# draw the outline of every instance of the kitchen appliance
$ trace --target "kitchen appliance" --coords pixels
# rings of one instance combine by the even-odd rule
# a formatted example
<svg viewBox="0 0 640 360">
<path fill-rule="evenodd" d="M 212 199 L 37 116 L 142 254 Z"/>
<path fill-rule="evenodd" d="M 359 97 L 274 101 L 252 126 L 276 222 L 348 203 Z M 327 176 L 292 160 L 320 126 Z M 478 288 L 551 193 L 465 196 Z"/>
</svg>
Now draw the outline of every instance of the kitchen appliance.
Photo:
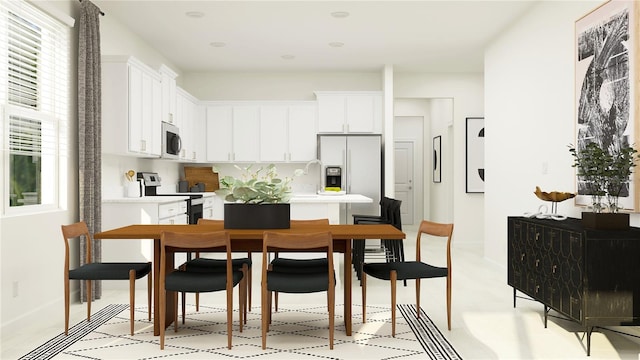
<svg viewBox="0 0 640 360">
<path fill-rule="evenodd" d="M 379 203 L 384 188 L 383 177 L 383 156 L 381 142 L 381 135 L 370 135 L 318 135 L 318 152 L 322 164 L 326 164 L 325 174 L 330 174 L 327 168 L 340 167 L 340 186 L 342 190 L 352 194 L 360 194 L 373 199 L 373 203 L 367 204 L 356 203 L 340 205 L 340 223 L 349 224 L 353 223 L 352 214 L 373 215 L 379 215 L 380 208 Z M 330 187 L 334 178 L 324 179 L 325 183 L 320 188 Z"/>
<path fill-rule="evenodd" d="M 198 220 L 203 217 L 203 209 L 204 199 L 202 194 L 185 192 L 165 194 L 158 193 L 157 189 L 161 184 L 161 178 L 157 173 L 151 172 L 138 172 L 137 178 L 141 184 L 141 192 L 142 196 L 188 196 L 187 203 L 187 213 L 189 221 L 189 224 L 197 224 Z"/>
<path fill-rule="evenodd" d="M 178 159 L 182 148 L 181 139 L 179 133 L 179 129 L 174 125 L 168 123 L 162 122 L 162 158 Z"/>
<path fill-rule="evenodd" d="M 342 171 L 341 167 L 337 166 L 326 166 L 325 171 L 325 188 L 324 186 L 325 191 L 342 191 Z"/>
</svg>

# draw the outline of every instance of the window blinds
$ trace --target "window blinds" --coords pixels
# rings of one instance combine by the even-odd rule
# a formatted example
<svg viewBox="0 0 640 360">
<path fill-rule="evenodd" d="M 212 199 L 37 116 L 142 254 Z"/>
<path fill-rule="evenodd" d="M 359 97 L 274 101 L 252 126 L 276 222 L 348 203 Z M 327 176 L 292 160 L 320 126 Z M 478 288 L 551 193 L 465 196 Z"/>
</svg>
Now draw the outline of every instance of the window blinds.
<svg viewBox="0 0 640 360">
<path fill-rule="evenodd" d="M 8 125 L 3 128 L 9 133 L 3 136 L 11 154 L 61 154 L 66 155 L 69 106 L 69 67 L 70 29 L 62 23 L 23 1 L 10 0 L 0 2 L 0 85 L 0 103 L 5 104 L 5 120 Z"/>
</svg>

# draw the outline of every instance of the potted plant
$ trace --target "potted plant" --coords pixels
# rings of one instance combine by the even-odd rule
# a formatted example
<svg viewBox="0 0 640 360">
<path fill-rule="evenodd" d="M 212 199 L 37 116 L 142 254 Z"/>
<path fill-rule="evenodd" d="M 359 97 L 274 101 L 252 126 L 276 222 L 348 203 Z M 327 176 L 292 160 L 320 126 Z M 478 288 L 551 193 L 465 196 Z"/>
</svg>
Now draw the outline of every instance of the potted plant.
<svg viewBox="0 0 640 360">
<path fill-rule="evenodd" d="M 577 170 L 577 175 L 582 184 L 578 186 L 578 193 L 582 195 L 591 195 L 593 212 L 582 212 L 583 222 L 586 227 L 602 229 L 624 229 L 629 227 L 629 213 L 619 213 L 619 197 L 624 192 L 628 192 L 630 184 L 630 178 L 637 159 L 637 150 L 630 145 L 622 146 L 618 149 L 612 146 L 608 149 L 603 149 L 597 142 L 589 142 L 581 150 L 570 145 L 570 152 L 574 158 L 574 166 Z M 601 203 L 604 197 L 607 202 L 606 207 Z M 608 213 L 603 213 L 603 210 L 608 210 Z"/>
<path fill-rule="evenodd" d="M 239 177 L 225 176 L 220 180 L 220 189 L 215 192 L 223 196 L 226 202 L 224 206 L 224 216 L 225 228 L 289 228 L 290 212 L 290 206 L 288 202 L 291 191 L 290 184 L 293 178 L 279 178 L 275 165 L 271 164 L 265 167 L 261 166 L 253 172 L 253 164 L 242 168 L 236 165 L 233 166 L 242 172 Z M 300 172 L 296 169 L 296 175 Z"/>
</svg>

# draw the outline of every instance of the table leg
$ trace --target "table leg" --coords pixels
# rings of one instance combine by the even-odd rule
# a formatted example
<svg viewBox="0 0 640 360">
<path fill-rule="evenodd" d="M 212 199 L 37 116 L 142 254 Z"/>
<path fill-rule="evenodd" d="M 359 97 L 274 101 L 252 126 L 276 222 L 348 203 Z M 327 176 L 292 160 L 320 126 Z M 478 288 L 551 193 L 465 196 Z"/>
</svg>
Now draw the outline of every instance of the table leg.
<svg viewBox="0 0 640 360">
<path fill-rule="evenodd" d="M 345 324 L 346 336 L 352 336 L 352 281 L 351 268 L 352 264 L 351 260 L 352 244 L 352 240 L 347 240 L 349 241 L 345 241 L 346 245 L 344 253 L 344 312 Z"/>
<path fill-rule="evenodd" d="M 160 333 L 160 321 L 159 317 L 160 311 L 160 304 L 159 300 L 160 296 L 159 291 L 160 267 L 160 256 L 161 252 L 160 245 L 160 239 L 154 239 L 154 245 L 153 278 L 153 297 L 154 335 L 159 337 Z M 172 323 L 175 316 L 175 305 L 174 296 L 172 296 L 173 292 L 167 292 L 166 305 L 166 327 L 169 327 Z M 167 270 L 172 270 L 174 267 L 174 256 L 168 256 L 166 266 Z"/>
</svg>

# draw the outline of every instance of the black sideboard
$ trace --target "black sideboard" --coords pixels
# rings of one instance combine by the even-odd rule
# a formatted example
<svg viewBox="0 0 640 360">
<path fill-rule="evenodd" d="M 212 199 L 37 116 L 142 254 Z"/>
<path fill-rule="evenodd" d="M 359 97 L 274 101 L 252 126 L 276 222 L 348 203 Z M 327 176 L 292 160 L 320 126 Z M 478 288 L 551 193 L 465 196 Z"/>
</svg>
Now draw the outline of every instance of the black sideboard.
<svg viewBox="0 0 640 360">
<path fill-rule="evenodd" d="M 585 327 L 587 338 L 587 355 L 590 355 L 590 339 L 594 326 L 613 326 L 640 325 L 640 228 L 632 227 L 628 230 L 594 230 L 582 228 L 580 219 L 569 218 L 561 221 L 521 217 L 508 217 L 508 284 L 513 287 L 514 307 L 516 306 L 516 291 L 520 291 L 544 305 L 544 324 L 546 328 L 548 310 L 552 309 Z"/>
</svg>

